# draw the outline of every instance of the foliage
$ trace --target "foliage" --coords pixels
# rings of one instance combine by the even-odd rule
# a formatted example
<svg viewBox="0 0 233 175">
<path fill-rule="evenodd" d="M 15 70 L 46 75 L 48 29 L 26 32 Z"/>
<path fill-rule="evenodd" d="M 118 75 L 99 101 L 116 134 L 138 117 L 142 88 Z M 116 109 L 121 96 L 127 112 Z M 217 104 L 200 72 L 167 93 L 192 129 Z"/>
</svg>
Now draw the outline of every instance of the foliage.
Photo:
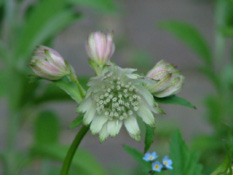
<svg viewBox="0 0 233 175">
<path fill-rule="evenodd" d="M 173 96 L 166 97 L 164 98 L 160 98 L 154 97 L 155 101 L 162 104 L 172 104 L 184 106 L 195 109 L 197 108 L 185 99 L 177 96 L 175 95 Z"/>
<path fill-rule="evenodd" d="M 214 47 L 211 51 L 204 38 L 197 28 L 187 23 L 176 21 L 168 21 L 159 23 L 159 28 L 167 31 L 182 41 L 200 57 L 204 61 L 200 67 L 200 70 L 213 85 L 213 87 L 216 91 L 212 94 L 205 97 L 206 111 L 206 119 L 211 125 L 214 130 L 213 134 L 198 137 L 193 142 L 193 147 L 201 151 L 201 160 L 205 167 L 204 172 L 206 174 L 210 174 L 214 169 L 224 158 L 224 153 L 226 153 L 225 147 L 221 140 L 227 137 L 229 131 L 232 131 L 233 115 L 232 104 L 233 106 L 233 88 L 232 83 L 233 67 L 232 50 L 227 54 L 228 50 L 226 50 L 226 41 L 232 36 L 231 32 L 233 25 L 232 17 L 233 15 L 233 2 L 226 0 L 217 0 L 215 3 L 215 43 Z"/>
<path fill-rule="evenodd" d="M 94 9 L 98 12 L 106 11 L 105 13 L 114 12 L 118 11 L 115 5 L 111 0 L 101 0 L 97 2 L 92 0 L 72 0 L 68 1 L 64 0 L 39 0 L 34 2 L 26 3 L 21 0 L 0 0 L 0 26 L 1 30 L 0 39 L 0 62 L 1 66 L 0 75 L 0 99 L 7 99 L 9 111 L 7 133 L 6 137 L 8 141 L 5 150 L 1 150 L 0 155 L 0 159 L 3 164 L 3 173 L 6 175 L 13 175 L 22 173 L 26 169 L 34 162 L 37 157 L 41 157 L 42 164 L 41 167 L 42 171 L 37 173 L 46 174 L 58 174 L 61 168 L 47 168 L 55 161 L 61 161 L 64 157 L 67 150 L 67 146 L 62 145 L 58 142 L 60 137 L 59 133 L 60 129 L 59 121 L 56 115 L 50 111 L 45 111 L 41 112 L 41 106 L 50 102 L 61 101 L 72 101 L 71 97 L 59 88 L 65 88 L 75 101 L 80 101 L 80 94 L 74 91 L 75 83 L 68 84 L 64 83 L 66 80 L 57 81 L 45 88 L 46 82 L 39 81 L 35 81 L 30 72 L 28 66 L 28 61 L 35 46 L 42 44 L 51 45 L 58 34 L 73 23 L 80 19 L 82 15 L 75 7 L 82 5 L 87 8 Z M 16 148 L 18 137 L 18 133 L 24 124 L 31 122 L 33 116 L 37 116 L 35 124 L 35 132 L 34 136 L 35 142 L 31 149 L 31 155 L 28 149 L 23 150 Z M 75 160 L 73 168 L 82 167 L 82 174 L 105 174 L 101 167 L 94 158 L 84 151 L 78 153 L 85 161 L 89 162 L 93 169 L 89 169 L 83 162 Z M 85 84 L 89 78 L 81 78 L 80 83 Z M 52 157 L 44 155 L 45 152 Z M 41 147 L 37 144 L 42 144 Z"/>
<path fill-rule="evenodd" d="M 193 175 L 199 175 L 203 174 L 201 172 L 202 167 L 201 166 L 198 162 L 198 156 L 196 151 L 190 151 L 185 143 L 182 138 L 181 134 L 177 131 L 173 134 L 172 139 L 170 145 L 170 152 L 171 158 L 173 161 L 173 174 L 176 175 L 188 175 L 186 174 Z"/>
</svg>

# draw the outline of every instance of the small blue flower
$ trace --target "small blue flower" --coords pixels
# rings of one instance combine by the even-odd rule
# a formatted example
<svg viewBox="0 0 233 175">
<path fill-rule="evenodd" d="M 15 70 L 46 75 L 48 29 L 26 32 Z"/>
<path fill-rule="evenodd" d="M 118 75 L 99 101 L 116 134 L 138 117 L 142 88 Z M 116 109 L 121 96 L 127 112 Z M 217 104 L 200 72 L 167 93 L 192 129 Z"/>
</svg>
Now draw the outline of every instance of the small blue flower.
<svg viewBox="0 0 233 175">
<path fill-rule="evenodd" d="M 163 166 L 159 161 L 155 161 L 157 162 L 152 163 L 152 167 L 153 171 L 155 171 L 160 172 L 163 167 Z"/>
<path fill-rule="evenodd" d="M 171 159 L 168 158 L 168 156 L 165 156 L 163 159 L 163 165 L 168 169 L 173 169 L 172 164 L 173 163 Z"/>
<path fill-rule="evenodd" d="M 159 157 L 157 156 L 156 152 L 152 152 L 154 153 L 146 153 L 144 157 L 143 156 L 143 160 L 148 161 L 153 161 L 157 158 Z"/>
</svg>

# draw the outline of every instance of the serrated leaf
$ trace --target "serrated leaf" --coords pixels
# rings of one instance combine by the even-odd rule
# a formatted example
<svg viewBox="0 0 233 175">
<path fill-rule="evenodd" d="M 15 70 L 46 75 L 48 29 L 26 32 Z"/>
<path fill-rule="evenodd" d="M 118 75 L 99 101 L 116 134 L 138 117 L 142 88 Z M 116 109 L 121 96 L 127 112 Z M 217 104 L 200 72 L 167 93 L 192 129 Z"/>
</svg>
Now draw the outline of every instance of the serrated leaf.
<svg viewBox="0 0 233 175">
<path fill-rule="evenodd" d="M 39 114 L 35 122 L 35 141 L 36 143 L 47 144 L 54 143 L 58 142 L 59 134 L 59 122 L 58 118 L 55 113 L 54 113 L 50 111 L 43 111 L 43 112 Z"/>
<path fill-rule="evenodd" d="M 196 109 L 196 107 L 190 103 L 190 102 L 183 98 L 179 97 L 175 95 L 173 96 L 163 98 L 159 98 L 154 96 L 155 101 L 162 104 L 172 104 L 184 106 L 191 108 Z"/>
<path fill-rule="evenodd" d="M 144 153 L 148 151 L 150 147 L 154 140 L 154 135 L 155 133 L 154 132 L 155 128 L 154 127 L 150 127 L 150 126 L 146 124 L 146 132 L 145 136 L 144 149 Z"/>
<path fill-rule="evenodd" d="M 72 5 L 76 5 L 84 7 L 93 8 L 99 10 L 101 12 L 116 12 L 116 8 L 115 4 L 113 0 L 69 0 L 69 1 Z"/>
<path fill-rule="evenodd" d="M 189 150 L 182 137 L 179 131 L 177 131 L 173 134 L 172 139 L 170 145 L 170 154 L 171 158 L 173 161 L 173 175 L 199 175 L 203 174 L 201 172 L 202 167 L 201 166 L 198 162 L 198 158 L 197 153 L 193 151 L 189 151 Z"/>
<path fill-rule="evenodd" d="M 93 156 L 86 151 L 78 149 L 75 154 L 73 159 L 71 169 L 76 171 L 76 174 L 83 175 L 106 175 L 106 173 L 103 168 Z M 40 158 L 56 161 L 63 162 L 64 159 L 69 148 L 68 146 L 57 144 L 52 144 L 47 145 L 41 144 L 37 144 L 33 146 L 30 150 L 31 155 L 35 158 L 37 157 Z"/>
<path fill-rule="evenodd" d="M 82 114 L 76 118 L 70 125 L 70 127 L 69 125 L 70 129 L 72 129 L 81 125 L 83 121 L 83 114 Z"/>
<path fill-rule="evenodd" d="M 142 165 L 147 169 L 147 171 L 151 170 L 151 165 L 150 163 L 143 160 L 144 154 L 134 148 L 131 147 L 126 145 L 123 145 L 123 147 L 128 154 L 129 154 Z"/>
<path fill-rule="evenodd" d="M 201 57 L 206 64 L 211 64 L 212 62 L 212 56 L 209 47 L 206 42 L 204 38 L 198 30 L 194 27 L 186 23 L 175 21 L 167 21 L 163 22 L 160 22 L 158 25 L 159 28 L 165 30 L 169 32 L 175 36 L 186 44 Z"/>
</svg>

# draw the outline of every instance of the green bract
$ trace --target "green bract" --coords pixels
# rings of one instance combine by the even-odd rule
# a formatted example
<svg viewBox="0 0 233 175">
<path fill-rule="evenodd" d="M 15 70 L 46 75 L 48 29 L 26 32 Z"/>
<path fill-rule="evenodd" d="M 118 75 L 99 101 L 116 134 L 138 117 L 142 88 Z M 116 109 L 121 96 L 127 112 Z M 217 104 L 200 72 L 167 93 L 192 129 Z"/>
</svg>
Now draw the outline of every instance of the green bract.
<svg viewBox="0 0 233 175">
<path fill-rule="evenodd" d="M 131 137 L 138 141 L 140 140 L 140 130 L 137 121 L 137 116 L 140 116 L 145 123 L 153 127 L 155 126 L 155 122 L 154 118 L 153 113 L 161 113 L 161 110 L 155 102 L 151 93 L 144 87 L 142 82 L 138 75 L 134 74 L 135 69 L 124 69 L 117 66 L 110 65 L 108 72 L 103 75 L 92 78 L 88 84 L 89 88 L 86 95 L 84 99 L 81 103 L 78 109 L 81 112 L 85 113 L 83 120 L 83 123 L 87 125 L 90 124 L 90 129 L 94 135 L 95 134 L 99 133 L 100 141 L 104 141 L 108 136 L 116 136 L 119 132 L 122 125 L 124 124 L 128 132 Z"/>
</svg>

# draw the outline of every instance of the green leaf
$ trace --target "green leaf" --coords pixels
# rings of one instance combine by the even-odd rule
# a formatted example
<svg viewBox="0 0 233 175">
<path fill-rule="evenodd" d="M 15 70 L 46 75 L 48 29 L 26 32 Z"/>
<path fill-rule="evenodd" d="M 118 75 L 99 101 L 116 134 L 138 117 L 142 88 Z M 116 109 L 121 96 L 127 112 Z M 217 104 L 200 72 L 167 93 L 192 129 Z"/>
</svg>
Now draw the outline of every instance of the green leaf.
<svg viewBox="0 0 233 175">
<path fill-rule="evenodd" d="M 56 101 L 65 101 L 72 100 L 72 99 L 68 94 L 58 87 L 56 85 L 52 84 L 48 86 L 39 96 L 35 98 L 34 103 L 37 105 L 44 103 Z"/>
<path fill-rule="evenodd" d="M 0 97 L 6 94 L 7 90 L 6 87 L 7 89 L 7 80 L 8 80 L 6 75 L 3 70 L 2 72 L 1 70 L 0 75 L 0 85 L 1 83 L 0 88 Z"/>
<path fill-rule="evenodd" d="M 39 114 L 35 122 L 35 141 L 36 143 L 47 144 L 54 143 L 58 142 L 59 132 L 59 121 L 57 117 L 53 112 L 49 111 L 43 111 L 43 112 Z"/>
<path fill-rule="evenodd" d="M 79 75 L 78 80 L 79 82 L 84 89 L 87 90 L 88 88 L 87 84 L 90 78 L 90 77 L 85 76 L 81 76 L 81 78 Z"/>
<path fill-rule="evenodd" d="M 9 99 L 9 105 L 12 111 L 13 110 L 19 110 L 25 103 L 23 102 L 22 104 L 22 98 L 28 98 L 23 96 L 23 95 L 25 91 L 26 87 L 27 79 L 23 73 L 17 70 L 11 69 L 10 69 L 5 72 L 7 74 L 5 74 L 8 81 L 4 82 L 6 83 L 6 89 L 5 89 Z"/>
<path fill-rule="evenodd" d="M 175 21 L 167 21 L 163 22 L 160 22 L 158 25 L 159 28 L 165 30 L 169 32 L 175 36 L 186 44 L 201 57 L 206 64 L 211 64 L 212 60 L 212 56 L 209 47 L 206 42 L 204 38 L 198 30 L 192 26 L 186 23 Z"/>
<path fill-rule="evenodd" d="M 229 169 L 232 167 L 229 167 L 229 161 L 227 157 L 224 162 L 212 173 L 210 174 L 213 175 L 232 175 L 232 173 L 230 174 L 231 173 L 227 174 L 228 170 Z"/>
<path fill-rule="evenodd" d="M 63 90 L 74 100 L 78 103 L 82 100 L 81 94 L 80 94 L 78 89 L 76 85 L 74 84 L 76 83 L 71 82 L 66 78 L 64 78 L 60 80 L 54 82 L 54 84 Z"/>
<path fill-rule="evenodd" d="M 147 171 L 151 170 L 151 165 L 150 163 L 143 160 L 144 154 L 140 152 L 134 148 L 131 147 L 126 145 L 123 145 L 123 147 L 128 154 L 129 154 L 142 165 L 144 166 L 144 169 L 145 167 Z"/>
<path fill-rule="evenodd" d="M 233 27 L 222 27 L 221 29 L 220 27 L 220 32 L 226 37 L 233 37 Z"/>
<path fill-rule="evenodd" d="M 170 154 L 171 158 L 173 161 L 173 175 L 200 175 L 202 174 L 201 171 L 202 168 L 200 164 L 198 164 L 198 157 L 196 152 L 192 151 L 190 151 L 182 138 L 182 137 L 179 131 L 177 131 L 173 134 L 172 139 L 170 145 Z"/>
<path fill-rule="evenodd" d="M 190 103 L 190 102 L 185 99 L 174 95 L 175 96 L 171 96 L 163 98 L 158 98 L 154 96 L 155 101 L 162 104 L 172 104 L 184 106 L 191 108 L 196 109 L 196 107 Z"/>
<path fill-rule="evenodd" d="M 146 124 L 146 130 L 145 141 L 144 146 L 145 144 L 144 148 L 144 152 L 147 152 L 149 149 L 154 140 L 154 135 L 155 133 L 154 132 L 155 128 L 154 127 L 150 127 L 150 126 Z"/>
<path fill-rule="evenodd" d="M 70 129 L 72 129 L 81 125 L 83 121 L 83 114 L 82 114 L 76 118 L 70 125 L 70 127 L 69 125 Z"/>
<path fill-rule="evenodd" d="M 65 27 L 79 17 L 79 16 L 75 15 L 70 9 L 65 10 L 65 6 L 66 4 L 65 0 L 47 0 L 45 1 L 39 1 L 39 2 L 33 11 L 31 12 L 29 17 L 22 29 L 22 32 L 20 33 L 19 38 L 16 44 L 16 58 L 21 58 L 29 55 L 32 51 L 36 45 L 41 44 L 47 40 L 48 39 L 54 36 Z"/>
<path fill-rule="evenodd" d="M 59 101 L 69 101 L 73 99 L 63 90 L 56 85 L 56 82 L 55 84 L 51 84 L 47 86 L 41 94 L 38 94 L 33 102 L 37 105 L 50 102 Z M 82 86 L 86 91 L 87 89 L 87 83 L 89 79 L 89 77 L 79 77 L 79 81 Z M 37 81 L 39 80 L 35 80 L 33 81 Z M 63 87 L 62 84 L 61 87 Z M 75 85 L 74 89 L 76 87 Z"/>
<path fill-rule="evenodd" d="M 94 157 L 86 151 L 78 149 L 75 154 L 72 163 L 71 169 L 75 170 L 77 173 L 75 174 L 84 175 L 106 175 L 106 173 L 103 169 L 102 167 Z M 37 144 L 33 146 L 32 147 L 30 151 L 31 155 L 35 158 L 37 157 L 40 158 L 63 162 L 64 159 L 69 148 L 68 146 L 57 144 L 51 144 L 47 145 L 41 144 Z"/>
<path fill-rule="evenodd" d="M 101 12 L 116 12 L 117 9 L 116 8 L 115 4 L 113 0 L 69 0 L 69 2 L 73 5 L 77 5 L 83 7 L 93 8 L 99 10 Z"/>
</svg>

